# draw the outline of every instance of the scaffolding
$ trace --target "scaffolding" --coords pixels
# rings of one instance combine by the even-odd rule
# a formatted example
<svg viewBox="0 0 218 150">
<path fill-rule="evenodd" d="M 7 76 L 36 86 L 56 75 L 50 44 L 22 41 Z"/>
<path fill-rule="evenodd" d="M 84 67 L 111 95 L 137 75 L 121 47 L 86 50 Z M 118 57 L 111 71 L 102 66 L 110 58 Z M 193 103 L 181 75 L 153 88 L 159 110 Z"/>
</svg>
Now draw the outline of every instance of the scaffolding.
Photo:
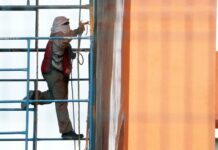
<svg viewBox="0 0 218 150">
<path fill-rule="evenodd" d="M 95 149 L 95 136 L 94 125 L 93 110 L 95 104 L 94 99 L 95 95 L 94 76 L 94 45 L 95 41 L 94 28 L 94 13 L 93 9 L 94 5 L 94 0 L 90 0 L 88 5 L 82 5 L 81 0 L 80 1 L 80 5 L 39 5 L 39 0 L 36 0 L 36 5 L 30 5 L 30 1 L 27 0 L 27 5 L 21 6 L 13 5 L 7 6 L 9 5 L 0 5 L 0 11 L 35 11 L 35 37 L 0 37 L 0 40 L 22 40 L 27 42 L 27 49 L 17 48 L 11 48 L 1 49 L 0 47 L 0 52 L 23 52 L 27 53 L 26 58 L 26 66 L 21 68 L 0 68 L 0 72 L 26 72 L 26 79 L 0 79 L 0 82 L 26 82 L 26 92 L 27 98 L 26 103 L 27 109 L 23 110 L 19 108 L 0 108 L 0 112 L 3 111 L 25 111 L 26 116 L 25 121 L 25 129 L 21 131 L 14 131 L 10 132 L 6 131 L 4 132 L 0 131 L 0 135 L 25 135 L 25 138 L 1 138 L 0 141 L 25 141 L 25 150 L 29 150 L 29 142 L 32 141 L 33 143 L 33 150 L 37 150 L 37 141 L 60 141 L 64 139 L 60 138 L 38 138 L 37 136 L 38 124 L 37 120 L 38 116 L 38 106 L 34 104 L 34 108 L 30 108 L 29 105 L 31 103 L 46 102 L 67 102 L 78 103 L 78 108 L 80 113 L 80 103 L 88 103 L 88 121 L 87 126 L 88 130 L 85 138 L 79 139 L 79 150 L 80 150 L 80 140 L 86 140 L 86 149 L 93 150 Z M 30 100 L 30 94 L 29 96 L 30 86 L 30 82 L 34 82 L 34 90 L 38 91 L 38 82 L 44 82 L 44 79 L 38 79 L 38 52 L 44 52 L 44 49 L 38 48 L 38 40 L 59 40 L 62 39 L 67 39 L 78 40 L 78 48 L 72 49 L 79 54 L 79 52 L 89 52 L 89 68 L 88 66 L 89 78 L 80 78 L 79 73 L 79 64 L 77 64 L 77 71 L 78 77 L 73 79 L 71 75 L 70 82 L 77 82 L 78 90 L 78 99 L 60 100 L 54 99 L 56 100 L 42 100 L 38 99 L 38 95 L 36 91 L 35 100 Z M 81 9 L 89 9 L 90 15 L 90 36 L 66 37 L 38 37 L 39 12 L 40 9 L 79 9 L 80 13 L 78 14 L 81 15 Z M 30 52 L 37 52 L 36 67 L 36 79 L 30 79 Z M 89 83 L 88 99 L 80 99 L 79 93 L 80 81 L 88 81 Z M 34 113 L 33 126 L 33 137 L 29 137 L 29 115 L 30 111 Z M 80 41 L 83 39 L 90 40 L 90 48 L 80 48 Z M 0 104 L 4 103 L 11 104 L 19 103 L 23 103 L 23 100 L 0 100 Z M 31 50 L 31 41 L 35 41 L 35 48 Z M 81 17 L 80 15 L 79 20 L 80 22 Z M 80 134 L 80 128 L 79 131 Z"/>
</svg>

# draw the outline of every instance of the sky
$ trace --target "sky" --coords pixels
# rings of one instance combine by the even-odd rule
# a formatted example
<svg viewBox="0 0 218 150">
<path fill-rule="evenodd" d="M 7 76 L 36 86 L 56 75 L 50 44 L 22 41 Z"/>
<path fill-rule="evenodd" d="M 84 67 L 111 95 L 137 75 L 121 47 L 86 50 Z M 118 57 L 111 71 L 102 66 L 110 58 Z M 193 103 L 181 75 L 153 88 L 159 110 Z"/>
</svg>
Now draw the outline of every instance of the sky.
<svg viewBox="0 0 218 150">
<path fill-rule="evenodd" d="M 0 11 L 0 37 L 31 37 L 35 36 L 35 12 L 25 11 L 24 12 L 20 11 Z M 55 109 L 55 105 L 53 104 L 47 105 L 39 106 L 38 117 L 38 138 L 60 138 L 61 134 L 59 133 Z M 53 20 L 57 16 L 65 16 L 70 19 L 70 25 L 72 29 L 77 28 L 79 23 L 78 10 L 60 10 L 39 10 L 39 37 L 48 37 L 50 34 L 50 30 Z M 0 112 L 0 131 L 19 131 L 25 129 L 25 112 Z M 21 100 L 26 94 L 26 82 L 0 82 L 0 100 Z M 7 68 L 26 67 L 26 53 L 16 52 L 11 53 L 0 53 L 0 68 Z M 49 141 L 51 142 L 40 141 L 38 144 L 38 150 L 52 149 L 53 150 L 70 150 L 74 149 L 74 141 Z M 79 0 L 39 0 L 39 5 L 79 5 Z M 85 135 L 87 127 L 87 111 L 88 105 L 81 102 L 80 127 L 81 132 Z M 24 150 L 24 142 L 0 142 L 0 150 Z M 26 41 L 11 41 L 0 41 L 0 48 L 26 48 L 27 44 Z M 0 77 L 2 79 L 26 79 L 26 74 L 22 72 L 1 72 Z M 88 78 L 88 53 L 83 51 L 84 61 L 85 59 L 84 65 L 80 66 L 80 78 Z M 36 78 L 36 54 L 31 52 L 30 77 L 32 79 Z M 80 83 L 80 99 L 88 99 L 88 81 L 84 81 Z M 0 5 L 25 5 L 28 0 L 0 0 Z M 78 91 L 77 82 L 73 82 L 73 91 L 69 82 L 69 99 L 76 99 L 78 98 L 77 91 Z M 89 10 L 82 10 L 81 17 L 81 21 L 89 21 Z M 20 104 L 0 104 L 0 108 L 19 108 Z M 75 116 L 76 132 L 78 132 L 78 105 L 75 104 Z M 44 53 L 39 53 L 39 79 L 42 79 L 40 68 Z M 75 60 L 73 63 L 73 78 L 77 78 L 77 64 Z M 39 90 L 43 91 L 47 90 L 47 84 L 44 82 L 39 82 Z M 30 112 L 30 125 L 29 123 L 30 132 L 29 137 L 32 137 L 33 116 Z M 81 40 L 81 48 L 89 48 L 89 40 Z M 47 40 L 39 41 L 39 48 L 45 48 Z M 73 116 L 72 103 L 69 103 L 69 112 L 72 122 Z M 71 44 L 73 48 L 77 48 L 77 40 L 73 40 Z M 15 136 L 0 135 L 0 138 L 15 138 Z M 81 149 L 84 150 L 85 142 L 81 142 Z M 88 4 L 89 0 L 82 0 L 82 4 Z M 31 141 L 29 144 L 29 150 L 33 149 Z M 30 0 L 31 5 L 35 5 L 35 0 Z M 34 89 L 34 86 L 32 82 L 30 85 L 30 89 Z M 24 135 L 16 135 L 16 137 L 24 138 Z M 31 41 L 31 47 L 34 48 L 34 41 Z M 83 34 L 85 36 L 89 36 L 89 31 L 87 35 Z M 78 143 L 76 143 L 77 148 L 78 150 Z"/>
</svg>

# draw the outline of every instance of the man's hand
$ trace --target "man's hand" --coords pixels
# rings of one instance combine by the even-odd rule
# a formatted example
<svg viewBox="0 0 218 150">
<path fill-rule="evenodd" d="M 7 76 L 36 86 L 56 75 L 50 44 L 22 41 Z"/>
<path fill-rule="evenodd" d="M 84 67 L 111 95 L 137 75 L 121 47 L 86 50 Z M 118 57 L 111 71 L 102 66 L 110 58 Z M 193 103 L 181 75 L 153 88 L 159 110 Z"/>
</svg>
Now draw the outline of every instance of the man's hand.
<svg viewBox="0 0 218 150">
<path fill-rule="evenodd" d="M 82 34 L 84 32 L 85 28 L 84 26 L 90 23 L 88 22 L 90 21 L 84 22 L 80 21 L 79 24 L 79 29 L 78 27 L 79 33 L 80 34 Z"/>
<path fill-rule="evenodd" d="M 84 25 L 82 26 L 89 24 L 89 21 L 85 22 L 80 21 L 79 25 Z"/>
</svg>

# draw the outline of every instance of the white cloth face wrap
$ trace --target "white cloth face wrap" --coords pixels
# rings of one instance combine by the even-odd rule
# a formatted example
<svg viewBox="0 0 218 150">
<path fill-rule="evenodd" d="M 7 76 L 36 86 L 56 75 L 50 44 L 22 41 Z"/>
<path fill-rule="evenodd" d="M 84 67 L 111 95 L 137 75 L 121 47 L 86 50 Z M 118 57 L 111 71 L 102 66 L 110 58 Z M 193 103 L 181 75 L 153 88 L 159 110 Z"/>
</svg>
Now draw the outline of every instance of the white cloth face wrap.
<svg viewBox="0 0 218 150">
<path fill-rule="evenodd" d="M 66 34 L 66 33 L 70 32 L 70 28 L 69 24 L 65 25 L 63 25 L 64 23 L 69 22 L 69 18 L 68 20 L 67 18 L 63 16 L 60 16 L 55 18 L 51 29 L 51 33 L 53 33 L 62 32 Z"/>
</svg>

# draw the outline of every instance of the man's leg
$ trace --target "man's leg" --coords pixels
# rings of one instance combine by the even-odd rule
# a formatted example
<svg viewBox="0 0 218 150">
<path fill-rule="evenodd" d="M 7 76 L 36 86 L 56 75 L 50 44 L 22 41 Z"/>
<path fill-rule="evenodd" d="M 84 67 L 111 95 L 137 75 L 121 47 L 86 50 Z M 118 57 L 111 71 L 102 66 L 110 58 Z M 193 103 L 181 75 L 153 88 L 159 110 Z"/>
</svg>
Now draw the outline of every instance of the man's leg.
<svg viewBox="0 0 218 150">
<path fill-rule="evenodd" d="M 61 100 L 67 100 L 68 98 L 68 83 L 65 78 L 63 74 L 55 70 L 52 70 L 48 75 L 44 75 L 44 77 L 47 82 L 49 89 L 44 95 L 48 94 L 49 92 L 52 96 L 52 99 Z M 59 130 L 61 133 L 65 133 L 73 130 L 72 127 L 72 125 L 69 117 L 68 108 L 67 109 L 68 103 L 66 102 L 56 102 L 55 104 L 56 108 L 57 120 L 58 120 Z"/>
<path fill-rule="evenodd" d="M 43 92 L 39 91 L 38 92 L 38 99 L 41 100 L 49 100 L 53 99 L 53 97 L 50 90 L 48 90 Z M 38 104 L 42 105 L 46 104 L 50 104 L 52 102 L 39 102 Z"/>
<path fill-rule="evenodd" d="M 59 129 L 60 133 L 62 133 L 62 138 L 65 139 L 76 139 L 83 138 L 83 134 L 76 134 L 72 127 L 72 125 L 69 117 L 68 108 L 67 109 L 68 103 L 66 102 L 56 102 L 55 104 L 56 108 L 56 112 L 58 121 Z M 53 98 L 53 99 L 62 100 L 67 100 L 68 98 L 68 79 L 61 73 L 55 70 L 51 70 L 53 71 L 48 75 L 50 76 L 44 76 L 48 84 L 49 90 Z"/>
<path fill-rule="evenodd" d="M 68 108 L 68 103 L 66 102 L 57 102 L 59 103 L 55 103 L 56 109 L 57 118 L 58 118 L 59 129 L 61 133 L 65 133 L 71 131 L 72 131 L 72 127 L 71 122 L 69 117 Z M 54 94 L 55 99 L 62 99 L 67 100 L 68 94 L 68 89 L 67 89 L 65 81 L 64 80 L 62 81 L 58 81 L 54 87 L 53 92 L 53 96 Z"/>
</svg>

